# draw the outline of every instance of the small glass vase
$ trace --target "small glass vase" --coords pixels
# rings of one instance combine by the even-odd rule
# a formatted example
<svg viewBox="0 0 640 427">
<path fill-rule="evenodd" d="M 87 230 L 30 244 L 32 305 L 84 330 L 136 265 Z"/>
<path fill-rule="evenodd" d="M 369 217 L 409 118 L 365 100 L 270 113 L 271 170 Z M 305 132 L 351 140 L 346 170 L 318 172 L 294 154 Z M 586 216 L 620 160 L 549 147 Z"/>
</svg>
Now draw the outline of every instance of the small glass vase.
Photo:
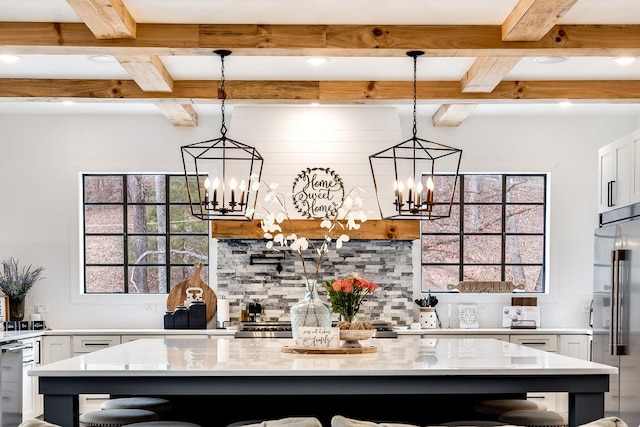
<svg viewBox="0 0 640 427">
<path fill-rule="evenodd" d="M 24 319 L 24 314 L 25 294 L 20 294 L 18 295 L 9 296 L 9 305 L 10 321 L 20 321 Z"/>
<path fill-rule="evenodd" d="M 321 300 L 318 294 L 317 281 L 309 279 L 306 283 L 306 291 L 303 299 L 291 307 L 290 312 L 291 318 L 292 334 L 294 341 L 297 337 L 297 329 L 300 327 L 331 327 L 332 321 L 332 312 L 329 304 Z"/>
</svg>

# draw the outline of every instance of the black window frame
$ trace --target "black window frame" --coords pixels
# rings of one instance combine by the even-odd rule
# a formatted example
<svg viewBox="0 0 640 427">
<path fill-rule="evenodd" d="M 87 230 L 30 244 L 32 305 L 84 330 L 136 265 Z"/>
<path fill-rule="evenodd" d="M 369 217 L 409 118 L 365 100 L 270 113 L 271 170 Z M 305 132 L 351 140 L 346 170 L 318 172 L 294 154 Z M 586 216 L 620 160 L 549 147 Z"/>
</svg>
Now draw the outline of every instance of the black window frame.
<svg viewBox="0 0 640 427">
<path fill-rule="evenodd" d="M 193 267 L 193 263 L 171 263 L 171 237 L 207 236 L 206 257 L 202 262 L 204 271 L 209 267 L 210 226 L 208 220 L 205 232 L 171 232 L 171 224 L 168 219 L 171 207 L 176 206 L 189 207 L 188 195 L 184 195 L 186 201 L 177 202 L 171 201 L 170 192 L 171 178 L 186 180 L 184 174 L 141 172 L 139 173 L 85 173 L 81 174 L 82 208 L 81 218 L 82 224 L 82 258 L 83 262 L 82 269 L 83 273 L 82 282 L 84 295 L 157 295 L 168 294 L 172 287 L 171 276 L 172 268 Z M 128 208 L 132 206 L 160 206 L 164 206 L 167 217 L 165 232 L 129 233 L 128 228 Z M 122 225 L 123 229 L 121 233 L 95 233 L 87 232 L 87 225 L 85 216 L 86 206 L 94 205 L 122 206 Z M 123 263 L 107 263 L 99 264 L 87 262 L 87 238 L 92 236 L 113 236 L 122 237 L 122 247 Z M 166 262 L 162 264 L 147 262 L 135 264 L 130 263 L 128 251 L 129 239 L 136 236 L 157 237 L 166 239 L 164 254 Z M 160 176 L 164 178 L 165 196 L 164 203 L 152 202 L 135 202 L 129 201 L 128 192 L 128 177 L 134 176 Z M 161 265 L 165 266 L 166 292 L 130 292 L 129 275 L 129 270 L 135 266 L 140 267 L 156 267 Z M 86 177 L 118 177 L 122 179 L 123 196 L 121 202 L 87 202 L 86 197 Z M 124 282 L 121 292 L 87 292 L 87 267 L 122 267 Z M 200 221 L 194 216 L 194 220 Z"/>
<path fill-rule="evenodd" d="M 459 210 L 458 232 L 424 232 L 425 227 L 421 224 L 421 266 L 420 270 L 421 278 L 421 293 L 434 292 L 450 292 L 443 289 L 427 289 L 429 285 L 425 285 L 424 270 L 430 266 L 458 266 L 458 281 L 463 281 L 465 267 L 480 266 L 500 266 L 500 281 L 506 281 L 506 274 L 509 266 L 534 266 L 540 268 L 540 290 L 526 290 L 525 292 L 533 294 L 544 294 L 548 291 L 546 277 L 548 268 L 547 264 L 548 220 L 547 216 L 549 194 L 548 189 L 549 178 L 547 173 L 468 173 L 459 175 L 457 193 L 453 203 Z M 465 205 L 501 206 L 501 219 L 500 232 L 488 233 L 469 233 L 464 230 L 465 218 Z M 501 236 L 501 251 L 499 263 L 465 263 L 465 236 L 484 236 Z M 542 233 L 517 233 L 507 231 L 507 208 L 511 205 L 523 205 L 540 206 L 542 211 Z M 459 240 L 458 244 L 459 256 L 458 262 L 447 263 L 437 262 L 426 262 L 422 253 L 424 236 L 438 236 L 445 235 L 457 236 Z M 501 202 L 467 202 L 464 197 L 465 191 L 465 176 L 493 176 L 501 178 Z M 516 263 L 507 261 L 507 240 L 508 236 L 542 236 L 541 263 L 525 262 Z M 507 181 L 509 177 L 534 177 L 543 179 L 543 202 L 507 202 Z"/>
</svg>

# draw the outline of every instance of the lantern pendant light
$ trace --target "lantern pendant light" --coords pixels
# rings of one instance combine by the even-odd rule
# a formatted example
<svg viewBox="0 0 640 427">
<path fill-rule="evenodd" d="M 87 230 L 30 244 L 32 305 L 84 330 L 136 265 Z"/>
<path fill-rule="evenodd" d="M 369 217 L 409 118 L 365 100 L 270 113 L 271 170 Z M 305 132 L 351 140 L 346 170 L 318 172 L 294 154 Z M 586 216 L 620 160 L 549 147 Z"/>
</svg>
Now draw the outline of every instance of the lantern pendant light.
<svg viewBox="0 0 640 427">
<path fill-rule="evenodd" d="M 227 130 L 225 122 L 225 104 L 226 96 L 224 58 L 232 53 L 228 50 L 217 50 L 213 52 L 221 58 L 221 84 L 220 88 L 221 100 L 221 136 L 218 138 L 195 143 L 181 147 L 187 189 L 192 215 L 202 220 L 227 219 L 251 220 L 253 215 L 247 216 L 248 207 L 253 213 L 256 203 L 257 192 L 249 191 L 250 182 L 260 181 L 263 163 L 263 158 L 255 148 L 227 137 Z"/>
<path fill-rule="evenodd" d="M 379 209 L 382 219 L 425 219 L 429 220 L 450 217 L 455 195 L 462 153 L 462 150 L 417 137 L 416 105 L 417 101 L 417 58 L 425 53 L 421 51 L 408 51 L 406 55 L 413 58 L 414 65 L 413 94 L 413 122 L 412 137 L 405 141 L 369 156 L 369 160 Z"/>
</svg>

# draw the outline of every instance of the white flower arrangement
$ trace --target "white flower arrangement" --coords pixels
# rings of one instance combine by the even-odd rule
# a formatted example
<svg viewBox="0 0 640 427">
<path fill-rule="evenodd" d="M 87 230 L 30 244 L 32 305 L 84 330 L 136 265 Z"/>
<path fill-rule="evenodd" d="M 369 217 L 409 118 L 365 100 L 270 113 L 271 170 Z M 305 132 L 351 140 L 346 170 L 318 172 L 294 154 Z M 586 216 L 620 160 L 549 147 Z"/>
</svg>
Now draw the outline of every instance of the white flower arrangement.
<svg viewBox="0 0 640 427">
<path fill-rule="evenodd" d="M 363 201 L 360 194 L 364 191 L 360 188 L 353 188 L 346 193 L 332 216 L 322 219 L 320 223 L 320 228 L 326 230 L 320 244 L 316 244 L 312 239 L 296 234 L 291 218 L 287 209 L 287 197 L 292 196 L 278 191 L 278 183 L 269 184 L 264 181 L 253 180 L 251 187 L 252 191 L 258 191 L 262 184 L 267 191 L 264 197 L 264 204 L 257 203 L 257 208 L 265 212 L 260 224 L 263 232 L 263 237 L 267 240 L 266 247 L 277 251 L 287 247 L 296 252 L 301 259 L 305 278 L 317 280 L 322 261 L 334 242 L 336 251 L 341 249 L 344 243 L 348 242 L 350 238 L 344 231 L 360 229 L 360 223 L 366 222 L 367 216 L 362 207 Z M 309 276 L 304 256 L 305 251 L 310 250 L 316 253 L 315 270 L 313 277 Z M 283 231 L 283 223 L 287 223 L 289 232 Z M 249 210 L 246 215 L 253 215 L 253 210 Z M 274 206 L 270 210 L 267 205 Z"/>
</svg>

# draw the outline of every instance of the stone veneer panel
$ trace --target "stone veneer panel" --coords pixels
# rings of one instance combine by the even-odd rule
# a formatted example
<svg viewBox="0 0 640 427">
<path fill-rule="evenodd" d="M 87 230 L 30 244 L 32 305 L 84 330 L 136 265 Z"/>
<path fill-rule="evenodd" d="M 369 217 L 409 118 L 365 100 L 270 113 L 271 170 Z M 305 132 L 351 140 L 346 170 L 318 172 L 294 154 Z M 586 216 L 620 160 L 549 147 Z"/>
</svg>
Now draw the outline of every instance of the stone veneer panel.
<svg viewBox="0 0 640 427">
<path fill-rule="evenodd" d="M 302 262 L 299 256 L 289 250 L 283 251 L 284 258 L 280 263 L 283 270 L 277 271 L 277 260 L 272 264 L 250 264 L 250 255 L 261 255 L 274 256 L 277 252 L 265 248 L 265 240 L 235 239 L 219 239 L 218 244 L 218 298 L 224 296 L 230 300 L 230 316 L 232 321 L 240 319 L 240 301 L 261 303 L 262 307 L 262 321 L 286 321 L 290 319 L 289 308 L 303 297 L 305 288 Z M 344 277 L 353 272 L 377 284 L 380 288 L 363 303 L 358 318 L 385 321 L 398 325 L 411 324 L 413 317 L 413 287 L 412 242 L 401 240 L 351 240 L 339 250 L 330 250 L 323 260 L 318 278 L 321 283 L 332 278 Z M 305 262 L 308 271 L 315 272 L 316 257 L 308 257 Z M 320 287 L 319 292 L 321 298 L 327 302 L 327 291 Z M 334 319 L 338 321 L 338 315 L 334 313 Z"/>
</svg>

